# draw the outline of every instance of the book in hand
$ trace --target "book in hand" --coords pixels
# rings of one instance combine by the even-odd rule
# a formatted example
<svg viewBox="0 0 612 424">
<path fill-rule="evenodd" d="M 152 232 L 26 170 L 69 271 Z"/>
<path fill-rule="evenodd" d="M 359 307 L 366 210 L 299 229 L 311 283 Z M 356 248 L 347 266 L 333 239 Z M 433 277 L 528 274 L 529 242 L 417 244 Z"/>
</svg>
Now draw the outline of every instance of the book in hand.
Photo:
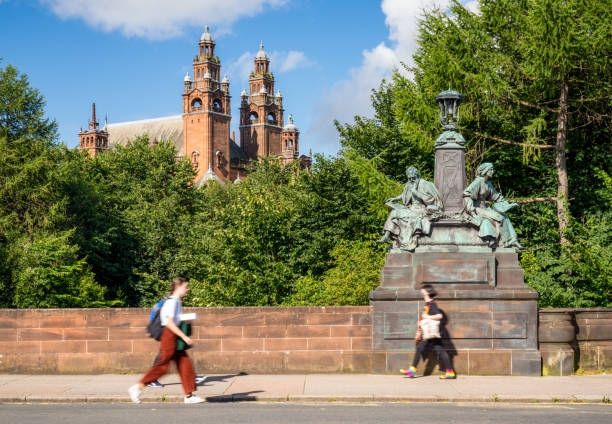
<svg viewBox="0 0 612 424">
<path fill-rule="evenodd" d="M 495 202 L 493 206 L 493 208 L 497 211 L 501 213 L 504 213 L 519 205 L 516 203 L 510 203 L 506 201 L 501 201 L 503 202 Z"/>
<path fill-rule="evenodd" d="M 181 322 L 186 321 L 193 321 L 198 319 L 198 315 L 195 313 L 187 313 L 183 314 L 179 314 L 181 315 L 179 317 Z"/>
</svg>

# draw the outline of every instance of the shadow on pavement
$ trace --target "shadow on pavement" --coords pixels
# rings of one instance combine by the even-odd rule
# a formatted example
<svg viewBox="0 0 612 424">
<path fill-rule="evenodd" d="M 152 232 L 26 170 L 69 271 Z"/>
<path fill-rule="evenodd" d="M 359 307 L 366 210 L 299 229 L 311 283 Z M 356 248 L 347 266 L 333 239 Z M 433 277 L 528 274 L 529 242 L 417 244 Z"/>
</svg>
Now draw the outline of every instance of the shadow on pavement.
<svg viewBox="0 0 612 424">
<path fill-rule="evenodd" d="M 229 379 L 235 377 L 241 376 L 248 375 L 248 374 L 244 372 L 237 373 L 239 374 L 221 375 L 207 376 L 205 380 L 201 383 L 197 384 L 198 387 L 205 386 L 207 382 L 226 382 L 228 378 Z M 166 383 L 164 383 L 164 386 L 180 385 L 181 383 L 179 380 L 178 382 Z"/>
<path fill-rule="evenodd" d="M 258 401 L 257 396 L 254 396 L 254 394 L 259 393 L 263 393 L 263 390 L 257 390 L 253 391 L 232 394 L 224 395 L 218 395 L 205 397 L 207 402 L 235 402 Z"/>
</svg>

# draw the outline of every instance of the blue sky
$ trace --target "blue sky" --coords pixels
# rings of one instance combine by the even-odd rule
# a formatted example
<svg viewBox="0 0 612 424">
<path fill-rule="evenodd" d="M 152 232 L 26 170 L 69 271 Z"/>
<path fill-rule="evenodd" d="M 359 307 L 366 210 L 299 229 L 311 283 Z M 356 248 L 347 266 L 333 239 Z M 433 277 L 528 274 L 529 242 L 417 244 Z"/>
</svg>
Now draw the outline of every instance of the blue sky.
<svg viewBox="0 0 612 424">
<path fill-rule="evenodd" d="M 210 26 L 216 42 L 216 54 L 221 58 L 222 72 L 229 76 L 232 99 L 232 127 L 237 127 L 239 94 L 243 88 L 248 88 L 248 75 L 261 40 L 271 58 L 271 69 L 275 74 L 276 86 L 284 96 L 285 116 L 292 114 L 301 134 L 301 153 L 318 152 L 333 154 L 340 148 L 332 120 L 351 123 L 353 115 L 370 115 L 369 94 L 401 61 L 409 61 L 414 48 L 414 32 L 417 18 L 423 7 L 448 4 L 447 0 L 247 0 L 0 0 L 0 66 L 13 65 L 28 76 L 31 84 L 40 90 L 47 100 L 47 114 L 58 121 L 61 140 L 71 147 L 76 146 L 79 127 L 86 127 L 91 108 L 91 101 L 95 101 L 100 121 L 107 113 L 110 123 L 180 114 L 183 79 L 197 50 L 197 43 L 206 23 Z"/>
</svg>

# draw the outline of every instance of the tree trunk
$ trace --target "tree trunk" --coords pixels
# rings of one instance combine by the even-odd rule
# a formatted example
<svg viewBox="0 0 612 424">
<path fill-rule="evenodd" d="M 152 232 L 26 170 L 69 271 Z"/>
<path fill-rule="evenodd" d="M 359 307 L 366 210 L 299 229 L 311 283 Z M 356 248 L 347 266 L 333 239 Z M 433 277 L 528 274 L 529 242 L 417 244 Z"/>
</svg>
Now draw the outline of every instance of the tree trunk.
<svg viewBox="0 0 612 424">
<path fill-rule="evenodd" d="M 567 245 L 567 240 L 564 234 L 568 224 L 569 212 L 567 205 L 569 197 L 568 179 L 565 148 L 566 149 L 568 112 L 568 84 L 565 78 L 563 78 L 560 85 L 559 111 L 557 122 L 557 136 L 555 148 L 556 154 L 556 165 L 558 184 L 558 189 L 556 202 L 557 206 L 558 228 L 562 245 Z"/>
</svg>

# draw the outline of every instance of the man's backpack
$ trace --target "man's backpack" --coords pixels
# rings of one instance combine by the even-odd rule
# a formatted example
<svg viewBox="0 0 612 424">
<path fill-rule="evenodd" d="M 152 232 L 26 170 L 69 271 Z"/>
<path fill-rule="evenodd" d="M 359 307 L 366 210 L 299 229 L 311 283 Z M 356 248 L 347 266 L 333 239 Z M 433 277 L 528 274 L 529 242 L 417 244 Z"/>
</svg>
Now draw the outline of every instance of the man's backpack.
<svg viewBox="0 0 612 424">
<path fill-rule="evenodd" d="M 164 303 L 168 298 L 166 297 L 155 304 L 152 309 L 149 319 L 149 323 L 147 327 L 147 331 L 150 337 L 154 338 L 155 340 L 159 341 L 163 332 L 165 327 L 161 325 L 161 320 L 160 315 L 161 309 Z"/>
</svg>

